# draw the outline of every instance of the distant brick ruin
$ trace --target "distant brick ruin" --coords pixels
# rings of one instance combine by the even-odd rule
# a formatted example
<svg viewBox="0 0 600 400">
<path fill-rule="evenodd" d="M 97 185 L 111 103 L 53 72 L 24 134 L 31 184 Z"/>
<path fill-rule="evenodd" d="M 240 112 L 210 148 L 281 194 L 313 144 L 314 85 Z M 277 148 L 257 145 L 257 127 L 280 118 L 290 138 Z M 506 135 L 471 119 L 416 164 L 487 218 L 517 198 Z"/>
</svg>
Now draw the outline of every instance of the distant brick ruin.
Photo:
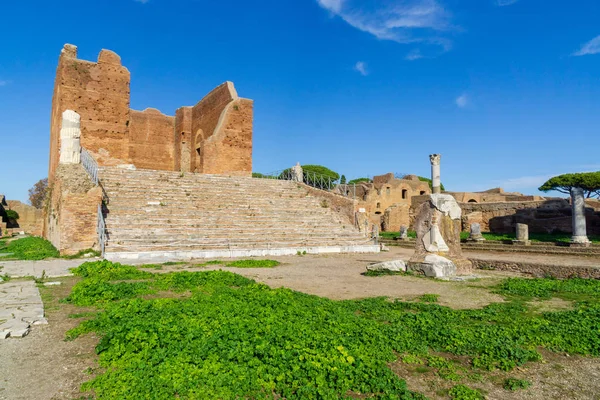
<svg viewBox="0 0 600 400">
<path fill-rule="evenodd" d="M 49 179 L 53 178 L 59 161 L 60 135 L 62 111 L 73 110 L 81 116 L 81 145 L 93 154 L 99 165 L 133 164 L 138 168 L 160 170 L 250 176 L 252 171 L 252 140 L 253 100 L 239 98 L 232 82 L 226 82 L 218 86 L 195 105 L 177 109 L 174 116 L 165 115 L 155 109 L 149 108 L 143 111 L 131 110 L 130 105 L 130 73 L 121 63 L 120 57 L 112 51 L 102 49 L 96 62 L 77 59 L 77 46 L 66 44 L 60 54 L 55 83 L 52 104 Z"/>
</svg>

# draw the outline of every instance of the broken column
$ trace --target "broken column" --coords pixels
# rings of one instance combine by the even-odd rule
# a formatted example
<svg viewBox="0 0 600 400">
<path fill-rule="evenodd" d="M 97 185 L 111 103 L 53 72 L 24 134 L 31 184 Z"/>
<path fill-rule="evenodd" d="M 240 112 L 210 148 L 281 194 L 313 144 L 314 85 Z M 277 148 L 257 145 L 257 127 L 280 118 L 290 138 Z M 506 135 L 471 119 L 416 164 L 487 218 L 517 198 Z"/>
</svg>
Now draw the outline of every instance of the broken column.
<svg viewBox="0 0 600 400">
<path fill-rule="evenodd" d="M 437 194 L 441 193 L 441 183 L 440 170 L 440 166 L 441 154 L 430 154 L 431 169 L 432 189 L 432 194 Z"/>
<path fill-rule="evenodd" d="M 80 137 L 81 133 L 80 126 L 80 115 L 71 110 L 65 110 L 62 115 L 62 125 L 60 133 L 61 146 L 60 147 L 60 164 L 76 164 L 80 163 L 81 152 Z"/>
<path fill-rule="evenodd" d="M 407 227 L 403 225 L 403 226 L 400 227 L 399 236 L 398 240 L 402 240 L 404 241 L 408 240 L 408 231 Z"/>
<path fill-rule="evenodd" d="M 522 245 L 528 246 L 531 245 L 531 241 L 529 240 L 528 229 L 528 225 L 520 223 L 516 223 L 516 240 L 513 240 L 513 244 Z"/>
<path fill-rule="evenodd" d="M 417 233 L 417 238 L 414 253 L 408 264 L 408 270 L 420 272 L 427 276 L 438 277 L 444 277 L 459 274 L 467 274 L 471 272 L 472 263 L 463 257 L 460 245 L 461 219 L 461 209 L 453 196 L 445 194 L 432 194 L 427 201 L 420 206 L 415 221 L 415 229 Z"/>
<path fill-rule="evenodd" d="M 291 172 L 292 178 L 293 181 L 303 183 L 304 179 L 303 178 L 303 169 L 300 164 L 299 161 L 296 165 L 291 168 Z"/>
<path fill-rule="evenodd" d="M 572 187 L 570 193 L 571 191 L 572 220 L 572 226 L 573 232 L 571 240 L 571 245 L 576 246 L 582 246 L 586 247 L 590 245 L 590 242 L 587 236 L 586 223 L 584 189 L 577 187 Z"/>
<path fill-rule="evenodd" d="M 470 228 L 470 234 L 468 240 L 469 241 L 481 242 L 486 240 L 485 239 L 481 232 L 481 227 L 479 223 L 471 223 Z"/>
</svg>

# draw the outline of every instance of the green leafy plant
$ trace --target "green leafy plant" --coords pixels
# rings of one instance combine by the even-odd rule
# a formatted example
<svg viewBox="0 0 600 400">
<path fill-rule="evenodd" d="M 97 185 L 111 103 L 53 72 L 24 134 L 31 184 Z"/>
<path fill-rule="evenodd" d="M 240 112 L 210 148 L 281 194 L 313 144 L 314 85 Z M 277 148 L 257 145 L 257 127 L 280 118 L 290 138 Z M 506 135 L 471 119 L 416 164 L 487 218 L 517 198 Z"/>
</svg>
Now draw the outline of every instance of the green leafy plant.
<svg viewBox="0 0 600 400">
<path fill-rule="evenodd" d="M 276 398 L 297 399 L 362 397 L 369 398 L 422 399 L 421 395 L 409 391 L 404 382 L 388 366 L 400 356 L 404 362 L 427 368 L 446 380 L 461 381 L 484 371 L 498 369 L 510 371 L 517 366 L 542 359 L 537 349 L 600 356 L 600 304 L 592 301 L 576 303 L 574 310 L 536 313 L 526 303 L 513 301 L 491 304 L 481 309 L 455 310 L 432 303 L 394 301 L 384 298 L 338 301 L 308 295 L 283 288 L 273 289 L 236 274 L 224 271 L 180 272 L 153 274 L 119 264 L 97 261 L 74 269 L 83 279 L 75 285 L 68 300 L 73 304 L 96 307 L 97 313 L 66 334 L 69 340 L 93 331 L 101 338 L 96 348 L 99 363 L 98 374 L 81 388 L 93 392 L 97 399 L 130 398 Z M 453 399 L 482 399 L 482 393 L 463 385 L 457 385 L 448 392 Z M 568 280 L 561 284 L 561 293 L 578 291 L 587 286 L 576 280 Z M 469 366 L 457 365 L 448 354 L 469 360 Z"/>
<path fill-rule="evenodd" d="M 464 385 L 460 384 L 455 386 L 449 391 L 449 395 L 451 399 L 458 400 L 482 400 L 486 398 L 477 390 L 472 389 Z"/>
<path fill-rule="evenodd" d="M 527 380 L 518 379 L 514 378 L 507 378 L 504 382 L 503 387 L 507 390 L 513 391 L 526 389 L 530 387 L 531 386 L 531 382 Z"/>
</svg>

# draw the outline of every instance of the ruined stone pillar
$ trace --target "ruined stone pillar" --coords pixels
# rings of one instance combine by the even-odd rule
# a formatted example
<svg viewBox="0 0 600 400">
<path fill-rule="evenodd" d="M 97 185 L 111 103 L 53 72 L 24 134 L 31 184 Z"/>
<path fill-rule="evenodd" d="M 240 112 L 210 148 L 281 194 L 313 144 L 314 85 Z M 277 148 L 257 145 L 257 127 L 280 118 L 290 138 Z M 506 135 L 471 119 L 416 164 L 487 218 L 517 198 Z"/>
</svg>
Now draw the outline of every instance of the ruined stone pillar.
<svg viewBox="0 0 600 400">
<path fill-rule="evenodd" d="M 65 110 L 62 115 L 62 125 L 60 133 L 61 146 L 60 147 L 60 157 L 59 164 L 76 164 L 80 163 L 80 156 L 81 150 L 80 137 L 81 133 L 80 126 L 80 115 L 71 110 Z"/>
<path fill-rule="evenodd" d="M 528 225 L 520 223 L 516 223 L 516 240 L 513 240 L 513 244 L 522 245 L 528 246 L 532 243 L 529 239 L 528 229 Z"/>
<path fill-rule="evenodd" d="M 430 154 L 431 169 L 432 189 L 432 193 L 437 194 L 441 193 L 441 187 L 440 168 L 440 164 L 441 154 Z"/>
<path fill-rule="evenodd" d="M 292 178 L 293 181 L 303 183 L 303 170 L 299 162 L 295 165 L 295 166 L 291 168 Z"/>
<path fill-rule="evenodd" d="M 470 235 L 468 239 L 470 241 L 480 242 L 485 240 L 481 232 L 481 227 L 479 223 L 472 223 L 470 226 Z"/>
<path fill-rule="evenodd" d="M 590 242 L 587 236 L 585 210 L 585 202 L 584 191 L 582 188 L 574 187 L 570 190 L 571 194 L 572 218 L 572 226 L 573 234 L 570 242 L 574 245 L 584 246 L 588 246 Z"/>
</svg>

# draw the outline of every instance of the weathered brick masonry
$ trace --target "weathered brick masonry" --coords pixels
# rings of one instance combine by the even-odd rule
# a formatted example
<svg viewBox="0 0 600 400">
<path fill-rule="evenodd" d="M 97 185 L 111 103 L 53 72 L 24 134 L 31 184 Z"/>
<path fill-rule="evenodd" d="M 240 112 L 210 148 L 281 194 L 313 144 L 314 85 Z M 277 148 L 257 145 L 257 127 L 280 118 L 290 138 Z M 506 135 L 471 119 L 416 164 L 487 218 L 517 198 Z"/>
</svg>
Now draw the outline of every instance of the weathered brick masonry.
<svg viewBox="0 0 600 400">
<path fill-rule="evenodd" d="M 52 193 L 44 213 L 43 235 L 52 241 L 62 253 L 72 253 L 96 245 L 96 222 L 97 208 L 101 201 L 101 189 L 93 187 L 82 189 L 81 179 L 76 187 L 72 179 L 65 179 L 66 170 L 59 166 L 62 113 L 66 110 L 73 110 L 81 116 L 81 145 L 92 154 L 100 166 L 131 164 L 142 169 L 248 176 L 252 174 L 252 144 L 253 100 L 239 98 L 232 82 L 226 82 L 218 86 L 194 106 L 179 108 L 172 117 L 152 108 L 140 111 L 130 109 L 130 72 L 121 64 L 121 58 L 110 50 L 101 50 L 96 63 L 77 59 L 77 47 L 66 44 L 60 55 L 57 70 L 52 103 L 50 142 L 49 181 Z M 84 171 L 73 169 L 72 175 Z"/>
</svg>

